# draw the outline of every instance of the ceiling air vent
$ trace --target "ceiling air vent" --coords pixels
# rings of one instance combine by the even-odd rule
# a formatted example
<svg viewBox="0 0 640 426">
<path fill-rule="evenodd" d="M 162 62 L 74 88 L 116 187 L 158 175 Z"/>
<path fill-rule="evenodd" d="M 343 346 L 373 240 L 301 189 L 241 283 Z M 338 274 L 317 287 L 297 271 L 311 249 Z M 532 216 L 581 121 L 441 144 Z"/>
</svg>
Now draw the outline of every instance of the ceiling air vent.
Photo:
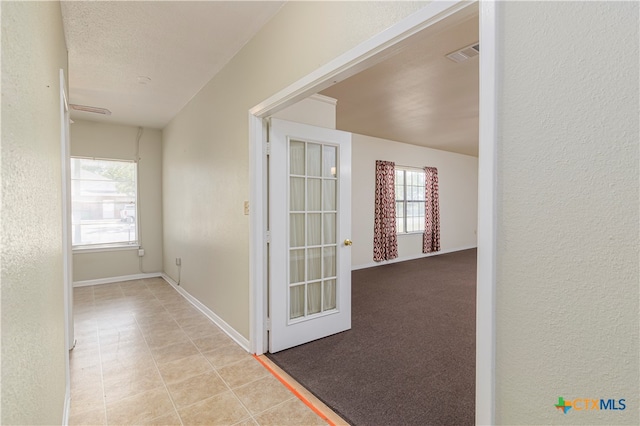
<svg viewBox="0 0 640 426">
<path fill-rule="evenodd" d="M 69 104 L 70 108 L 74 110 L 79 111 L 99 114 L 106 115 L 111 115 L 111 111 L 105 108 L 103 108 L 81 105 L 73 104 Z"/>
<path fill-rule="evenodd" d="M 453 61 L 457 63 L 463 62 L 471 58 L 479 55 L 480 50 L 479 43 L 475 43 L 471 45 L 463 48 L 451 53 L 447 54 L 446 57 Z"/>
</svg>

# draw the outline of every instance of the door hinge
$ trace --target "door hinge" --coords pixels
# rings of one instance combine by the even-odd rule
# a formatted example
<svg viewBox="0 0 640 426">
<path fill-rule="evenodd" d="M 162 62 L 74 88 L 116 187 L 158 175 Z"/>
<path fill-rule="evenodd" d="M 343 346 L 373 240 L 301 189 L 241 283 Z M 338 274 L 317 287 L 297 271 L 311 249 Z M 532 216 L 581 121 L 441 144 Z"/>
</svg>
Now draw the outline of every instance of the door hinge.
<svg viewBox="0 0 640 426">
<path fill-rule="evenodd" d="M 271 155 L 271 142 L 266 142 L 266 154 L 267 156 Z"/>
<path fill-rule="evenodd" d="M 267 331 L 271 331 L 271 320 L 272 319 L 268 318 L 266 320 L 266 327 Z"/>
<path fill-rule="evenodd" d="M 271 231 L 267 231 L 266 234 L 266 241 L 268 244 L 271 243 Z"/>
</svg>

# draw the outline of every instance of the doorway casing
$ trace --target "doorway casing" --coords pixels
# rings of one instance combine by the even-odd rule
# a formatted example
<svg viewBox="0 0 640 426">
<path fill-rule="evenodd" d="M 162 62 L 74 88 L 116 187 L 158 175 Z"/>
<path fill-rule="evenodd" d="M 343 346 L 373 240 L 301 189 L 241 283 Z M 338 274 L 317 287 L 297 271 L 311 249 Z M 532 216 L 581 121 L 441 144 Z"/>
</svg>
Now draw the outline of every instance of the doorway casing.
<svg viewBox="0 0 640 426">
<path fill-rule="evenodd" d="M 457 13 L 466 13 L 473 2 L 463 1 L 434 2 L 345 53 L 249 110 L 250 224 L 250 350 L 257 355 L 267 352 L 267 272 L 268 264 L 267 241 L 267 217 L 268 207 L 266 142 L 267 138 L 267 126 L 263 119 L 346 78 L 350 77 L 387 58 L 400 48 L 403 41 L 423 30 Z M 476 424 L 495 424 L 495 293 L 496 185 L 496 6 L 494 2 L 480 2 L 480 43 L 482 47 L 479 72 L 480 80 L 478 193 L 478 242 L 476 320 Z"/>
</svg>

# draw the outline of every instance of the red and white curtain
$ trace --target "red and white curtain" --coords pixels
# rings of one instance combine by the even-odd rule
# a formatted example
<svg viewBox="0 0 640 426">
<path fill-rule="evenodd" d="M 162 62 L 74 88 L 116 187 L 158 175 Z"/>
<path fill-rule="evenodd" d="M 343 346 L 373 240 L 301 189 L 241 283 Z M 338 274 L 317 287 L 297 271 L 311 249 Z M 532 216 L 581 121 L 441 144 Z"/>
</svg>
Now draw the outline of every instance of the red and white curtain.
<svg viewBox="0 0 640 426">
<path fill-rule="evenodd" d="M 376 161 L 376 181 L 375 204 L 374 239 L 374 253 L 373 257 L 374 261 L 380 261 L 393 259 L 398 257 L 396 225 L 395 173 L 395 163 L 387 161 Z"/>
<path fill-rule="evenodd" d="M 423 253 L 428 253 L 435 252 L 440 250 L 440 223 L 439 200 L 438 177 L 437 167 L 425 167 L 425 228 L 423 238 Z"/>
</svg>

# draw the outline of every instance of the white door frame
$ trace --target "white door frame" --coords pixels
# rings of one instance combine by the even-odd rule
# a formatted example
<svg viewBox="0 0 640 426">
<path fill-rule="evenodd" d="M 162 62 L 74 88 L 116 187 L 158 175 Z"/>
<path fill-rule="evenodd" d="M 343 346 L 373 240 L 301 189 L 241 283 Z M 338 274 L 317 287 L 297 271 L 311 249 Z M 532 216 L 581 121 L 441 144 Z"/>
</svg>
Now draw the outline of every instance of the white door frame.
<svg viewBox="0 0 640 426">
<path fill-rule="evenodd" d="M 73 313 L 73 289 L 72 266 L 71 235 L 71 199 L 69 166 L 70 158 L 70 131 L 69 126 L 70 122 L 66 83 L 64 69 L 59 69 L 60 89 L 60 115 L 61 131 L 60 135 L 61 145 L 61 168 L 62 190 L 61 196 L 62 208 L 62 246 L 63 260 L 64 314 L 65 332 L 64 336 L 66 352 L 65 361 L 66 391 L 64 417 L 67 424 L 70 407 L 70 357 L 69 352 L 75 345 Z"/>
<path fill-rule="evenodd" d="M 267 195 L 266 127 L 263 118 L 318 92 L 381 61 L 399 48 L 402 41 L 428 27 L 466 8 L 473 3 L 465 1 L 436 1 L 338 57 L 249 110 L 250 203 L 250 348 L 253 353 L 262 354 L 267 350 L 266 325 L 267 301 Z M 480 43 L 482 47 L 480 58 L 480 108 L 479 153 L 478 254 L 476 336 L 476 424 L 495 424 L 495 252 L 496 230 L 496 57 L 496 6 L 494 2 L 480 2 Z"/>
</svg>

